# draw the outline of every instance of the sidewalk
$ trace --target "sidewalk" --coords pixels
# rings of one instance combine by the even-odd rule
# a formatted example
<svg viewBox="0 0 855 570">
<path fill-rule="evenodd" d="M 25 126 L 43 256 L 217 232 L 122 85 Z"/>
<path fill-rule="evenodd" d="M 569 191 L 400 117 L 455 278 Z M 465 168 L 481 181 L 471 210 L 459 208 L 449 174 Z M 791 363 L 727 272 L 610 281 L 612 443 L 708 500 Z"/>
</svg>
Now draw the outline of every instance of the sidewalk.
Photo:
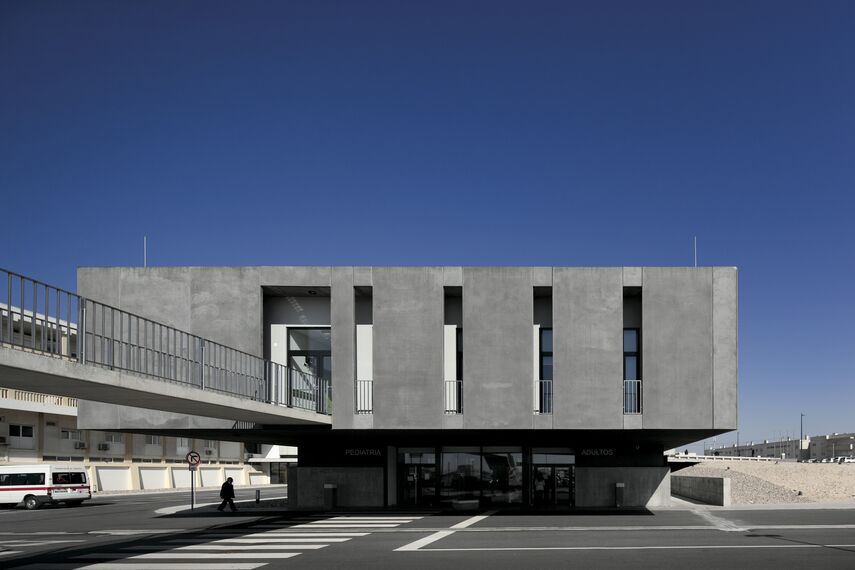
<svg viewBox="0 0 855 570">
<path fill-rule="evenodd" d="M 186 488 L 170 489 L 153 489 L 118 491 L 100 491 L 92 493 L 93 498 L 123 496 L 144 495 L 190 493 L 190 487 Z M 258 485 L 254 486 L 248 485 L 239 486 L 235 485 L 235 491 L 262 489 L 262 496 L 265 490 L 269 490 L 277 494 L 287 493 L 287 484 L 274 484 L 270 485 Z M 197 493 L 206 492 L 219 492 L 219 487 L 210 487 L 195 488 Z"/>
<path fill-rule="evenodd" d="M 855 509 L 855 501 L 841 502 L 788 503 L 768 504 L 748 504 L 724 506 L 710 505 L 681 498 L 672 495 L 671 499 L 672 505 L 668 507 L 661 507 L 651 508 L 650 511 L 663 510 L 704 510 L 727 511 L 760 510 L 808 510 Z"/>
</svg>

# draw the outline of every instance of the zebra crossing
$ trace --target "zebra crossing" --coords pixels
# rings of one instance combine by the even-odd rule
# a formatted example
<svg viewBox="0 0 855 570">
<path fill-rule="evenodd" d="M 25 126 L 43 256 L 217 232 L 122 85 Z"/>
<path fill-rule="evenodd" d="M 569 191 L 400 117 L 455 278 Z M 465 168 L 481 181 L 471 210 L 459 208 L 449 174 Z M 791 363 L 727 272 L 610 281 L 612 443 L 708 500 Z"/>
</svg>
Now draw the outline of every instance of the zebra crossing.
<svg viewBox="0 0 855 570">
<path fill-rule="evenodd" d="M 99 570 L 254 570 L 272 563 L 348 542 L 378 530 L 394 528 L 424 518 L 420 516 L 382 516 L 349 514 L 338 516 L 321 515 L 290 518 L 276 523 L 255 524 L 250 527 L 213 529 L 209 532 L 163 539 L 147 544 L 122 546 L 113 551 L 93 552 L 69 556 L 65 562 L 32 564 L 21 568 L 48 570 L 92 569 Z"/>
<path fill-rule="evenodd" d="M 35 548 L 57 544 L 81 543 L 85 540 L 75 539 L 49 540 L 36 540 L 23 538 L 12 540 L 0 540 L 0 560 L 4 557 L 26 553 L 26 548 Z"/>
</svg>

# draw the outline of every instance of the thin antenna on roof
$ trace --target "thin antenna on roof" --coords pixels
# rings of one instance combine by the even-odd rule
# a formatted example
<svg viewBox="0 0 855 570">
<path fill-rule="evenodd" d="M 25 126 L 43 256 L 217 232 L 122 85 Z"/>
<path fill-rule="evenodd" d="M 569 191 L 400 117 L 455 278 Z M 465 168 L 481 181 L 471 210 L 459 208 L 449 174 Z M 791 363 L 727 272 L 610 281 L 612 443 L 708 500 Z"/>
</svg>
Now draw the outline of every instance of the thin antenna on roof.
<svg viewBox="0 0 855 570">
<path fill-rule="evenodd" d="M 147 236 L 144 236 L 144 267 L 147 267 Z"/>
<path fill-rule="evenodd" d="M 694 267 L 697 267 L 697 236 L 694 236 Z"/>
</svg>

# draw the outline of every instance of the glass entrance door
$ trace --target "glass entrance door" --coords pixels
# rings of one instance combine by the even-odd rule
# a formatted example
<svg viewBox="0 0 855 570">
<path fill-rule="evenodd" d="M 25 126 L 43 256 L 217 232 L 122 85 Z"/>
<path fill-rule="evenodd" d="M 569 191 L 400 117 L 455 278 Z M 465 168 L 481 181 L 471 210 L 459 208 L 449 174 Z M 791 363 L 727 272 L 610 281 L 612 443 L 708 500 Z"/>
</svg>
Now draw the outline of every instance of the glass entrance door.
<svg viewBox="0 0 855 570">
<path fill-rule="evenodd" d="M 562 506 L 569 507 L 575 504 L 575 474 L 573 465 L 534 465 L 532 469 L 532 502 L 534 506 Z"/>
<path fill-rule="evenodd" d="M 416 506 L 423 506 L 434 505 L 436 500 L 436 467 L 433 465 L 404 465 L 405 473 L 405 480 L 402 486 L 404 490 L 403 496 L 404 504 Z"/>
</svg>

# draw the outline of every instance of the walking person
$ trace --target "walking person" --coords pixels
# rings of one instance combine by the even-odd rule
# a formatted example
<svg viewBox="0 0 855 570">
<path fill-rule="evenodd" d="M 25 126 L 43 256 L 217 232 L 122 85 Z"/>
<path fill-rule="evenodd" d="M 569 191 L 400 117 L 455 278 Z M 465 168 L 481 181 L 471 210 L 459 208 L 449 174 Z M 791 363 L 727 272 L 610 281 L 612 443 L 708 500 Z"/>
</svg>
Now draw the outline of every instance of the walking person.
<svg viewBox="0 0 855 570">
<path fill-rule="evenodd" d="M 232 512 L 237 510 L 233 500 L 235 496 L 234 492 L 233 481 L 232 477 L 228 477 L 221 487 L 220 498 L 223 499 L 217 510 L 222 512 L 227 504 L 228 504 Z"/>
</svg>

